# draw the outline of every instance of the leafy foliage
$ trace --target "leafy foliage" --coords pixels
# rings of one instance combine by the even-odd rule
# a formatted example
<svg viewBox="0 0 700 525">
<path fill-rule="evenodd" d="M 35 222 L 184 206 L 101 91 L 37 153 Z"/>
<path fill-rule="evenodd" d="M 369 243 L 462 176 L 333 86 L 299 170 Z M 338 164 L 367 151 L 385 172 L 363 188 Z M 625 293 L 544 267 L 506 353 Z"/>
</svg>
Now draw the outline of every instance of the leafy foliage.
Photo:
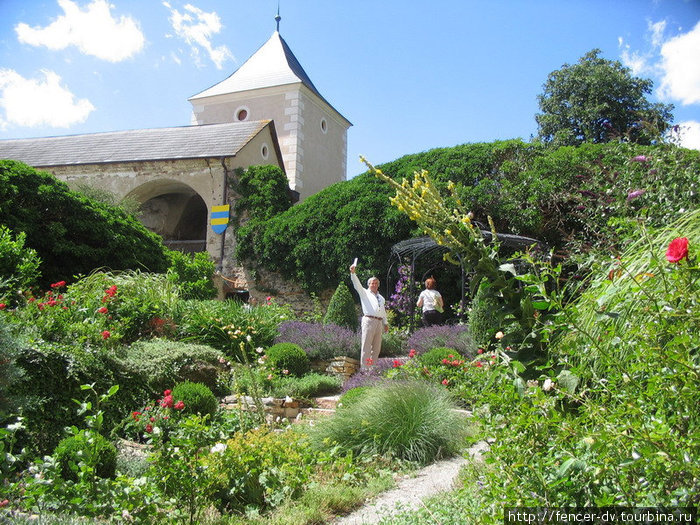
<svg viewBox="0 0 700 525">
<path fill-rule="evenodd" d="M 625 67 L 618 61 L 610 61 L 599 57 L 600 49 L 595 49 L 585 54 L 576 65 L 563 64 L 562 68 L 550 74 L 544 86 L 544 93 L 538 96 L 541 113 L 536 116 L 539 129 L 538 138 L 557 146 L 568 145 L 578 145 L 584 142 L 605 142 L 625 138 L 635 143 L 649 144 L 660 137 L 669 127 L 672 120 L 672 105 L 652 104 L 645 97 L 652 93 L 653 81 L 632 76 L 629 68 Z"/>
<path fill-rule="evenodd" d="M 59 442 L 53 454 L 60 467 L 62 477 L 66 480 L 78 481 L 78 465 L 82 460 L 94 464 L 96 475 L 103 478 L 109 478 L 115 476 L 117 452 L 116 447 L 101 435 L 84 432 L 80 432 L 75 435 L 67 437 Z"/>
<path fill-rule="evenodd" d="M 17 292 L 24 291 L 35 285 L 39 276 L 38 268 L 41 262 L 37 255 L 35 250 L 25 247 L 26 234 L 22 232 L 18 233 L 15 238 L 7 227 L 0 225 L 0 299 L 5 306 L 15 304 L 18 298 Z"/>
<path fill-rule="evenodd" d="M 480 346 L 486 347 L 494 341 L 494 336 L 501 327 L 498 323 L 499 316 L 496 314 L 500 306 L 498 299 L 494 294 L 488 283 L 482 283 L 473 299 L 468 318 L 469 331 L 475 343 Z"/>
<path fill-rule="evenodd" d="M 0 163 L 0 223 L 14 232 L 26 232 L 26 246 L 35 250 L 41 261 L 41 281 L 44 285 L 79 274 L 88 274 L 96 269 L 105 267 L 114 270 L 139 269 L 163 273 L 168 267 L 165 248 L 157 235 L 149 231 L 134 218 L 119 208 L 95 201 L 69 190 L 68 186 L 48 173 L 38 171 L 20 162 L 3 160 Z"/>
<path fill-rule="evenodd" d="M 192 254 L 169 250 L 168 255 L 170 266 L 168 270 L 168 279 L 176 284 L 182 299 L 212 299 L 216 297 L 217 291 L 213 281 L 215 266 L 207 252 L 199 252 Z"/>
</svg>

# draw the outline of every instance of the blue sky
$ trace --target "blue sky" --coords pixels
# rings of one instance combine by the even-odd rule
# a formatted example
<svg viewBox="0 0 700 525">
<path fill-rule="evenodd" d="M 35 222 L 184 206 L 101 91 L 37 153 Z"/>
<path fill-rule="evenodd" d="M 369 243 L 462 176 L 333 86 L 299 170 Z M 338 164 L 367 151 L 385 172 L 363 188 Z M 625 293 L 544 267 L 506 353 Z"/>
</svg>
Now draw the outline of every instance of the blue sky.
<svg viewBox="0 0 700 525">
<path fill-rule="evenodd" d="M 575 61 L 593 48 L 600 48 L 604 58 L 622 61 L 634 74 L 655 81 L 651 100 L 674 104 L 675 123 L 682 125 L 684 145 L 700 149 L 700 0 L 434 0 L 430 2 L 384 1 L 280 0 L 281 33 L 318 89 L 353 125 L 348 132 L 348 178 L 363 172 L 359 154 L 376 164 L 435 147 L 514 138 L 530 139 L 536 132 L 537 97 L 549 73 Z M 186 99 L 229 76 L 270 37 L 274 30 L 278 0 L 0 0 L 0 139 L 35 137 L 186 125 L 190 123 L 191 104 Z"/>
</svg>

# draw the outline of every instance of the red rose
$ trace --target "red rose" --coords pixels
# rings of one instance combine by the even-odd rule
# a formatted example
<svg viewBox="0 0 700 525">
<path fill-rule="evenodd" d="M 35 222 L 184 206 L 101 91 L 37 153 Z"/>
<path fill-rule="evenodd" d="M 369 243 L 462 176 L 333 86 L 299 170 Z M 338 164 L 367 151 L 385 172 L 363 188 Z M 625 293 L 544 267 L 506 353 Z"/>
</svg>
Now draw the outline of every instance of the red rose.
<svg viewBox="0 0 700 525">
<path fill-rule="evenodd" d="M 172 395 L 166 395 L 160 402 L 160 406 L 167 408 L 172 408 L 173 406 L 173 399 Z"/>
<path fill-rule="evenodd" d="M 164 396 L 168 396 L 171 395 L 172 391 L 173 390 L 168 389 L 164 391 Z"/>
<path fill-rule="evenodd" d="M 185 405 L 183 401 L 179 401 L 174 405 L 174 409 L 179 410 L 180 410 L 184 409 Z"/>
<path fill-rule="evenodd" d="M 680 237 L 671 241 L 667 249 L 666 254 L 666 258 L 668 262 L 674 263 L 678 263 L 683 259 L 688 257 L 688 246 L 689 242 L 687 237 Z"/>
<path fill-rule="evenodd" d="M 110 331 L 106 330 L 101 333 L 102 337 L 104 340 L 108 339 L 111 335 Z"/>
<path fill-rule="evenodd" d="M 98 313 L 105 314 L 109 311 L 108 310 L 106 307 L 102 307 L 98 309 Z"/>
<path fill-rule="evenodd" d="M 5 309 L 7 305 L 4 303 L 0 303 L 0 310 L 4 310 Z"/>
<path fill-rule="evenodd" d="M 153 426 L 151 424 L 147 424 L 145 428 L 145 430 L 147 433 L 151 433 L 153 430 Z"/>
</svg>

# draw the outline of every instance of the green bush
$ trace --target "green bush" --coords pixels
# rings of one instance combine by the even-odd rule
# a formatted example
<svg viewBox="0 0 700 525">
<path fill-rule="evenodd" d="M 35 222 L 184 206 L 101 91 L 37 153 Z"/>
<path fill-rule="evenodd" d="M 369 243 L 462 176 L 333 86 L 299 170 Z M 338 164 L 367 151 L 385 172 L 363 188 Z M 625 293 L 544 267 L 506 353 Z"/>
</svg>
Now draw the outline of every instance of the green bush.
<svg viewBox="0 0 700 525">
<path fill-rule="evenodd" d="M 194 299 L 179 302 L 176 319 L 179 337 L 196 343 L 208 345 L 221 351 L 231 360 L 237 362 L 245 362 L 241 349 L 241 343 L 246 348 L 248 359 L 253 360 L 255 355 L 254 348 L 271 346 L 278 332 L 278 325 L 285 320 L 294 316 L 290 308 L 275 303 L 260 305 L 249 308 L 235 300 L 220 301 L 216 300 L 199 301 Z"/>
<path fill-rule="evenodd" d="M 359 326 L 357 310 L 352 296 L 346 284 L 341 282 L 336 289 L 331 299 L 325 316 L 323 320 L 324 324 L 333 324 L 344 327 L 356 332 Z"/>
<path fill-rule="evenodd" d="M 215 503 L 220 510 L 237 511 L 254 508 L 261 510 L 277 507 L 286 501 L 298 495 L 310 478 L 313 468 L 313 462 L 303 455 L 304 446 L 288 432 L 282 433 L 271 432 L 264 427 L 243 433 L 238 433 L 226 442 L 226 447 L 222 452 L 209 454 L 205 459 L 205 465 L 212 474 L 212 478 L 216 480 L 213 488 Z"/>
<path fill-rule="evenodd" d="M 169 280 L 177 286 L 181 299 L 215 299 L 217 291 L 213 281 L 215 266 L 207 252 L 199 252 L 192 254 L 188 254 L 170 249 L 167 253 L 170 263 L 167 275 Z"/>
<path fill-rule="evenodd" d="M 293 376 L 301 377 L 309 371 L 310 367 L 309 357 L 300 346 L 293 343 L 277 343 L 269 348 L 266 352 L 267 360 L 268 364 L 278 371 L 284 373 L 284 371 Z"/>
<path fill-rule="evenodd" d="M 29 451 L 38 455 L 49 454 L 60 439 L 66 426 L 82 425 L 82 418 L 76 414 L 74 399 L 81 399 L 84 395 L 80 385 L 93 384 L 97 390 L 107 391 L 114 385 L 119 385 L 119 389 L 112 401 L 104 408 L 104 428 L 108 430 L 123 419 L 125 407 L 140 406 L 153 396 L 149 388 L 120 363 L 109 350 L 92 348 L 77 344 L 72 345 L 42 341 L 24 343 L 15 363 L 22 371 L 22 375 L 15 383 L 13 394 L 23 399 L 22 414 L 25 419 L 26 431 L 22 438 L 21 446 L 26 446 Z"/>
<path fill-rule="evenodd" d="M 356 454 L 379 454 L 424 464 L 454 454 L 462 447 L 466 429 L 464 417 L 454 410 L 455 406 L 445 388 L 438 388 L 422 381 L 406 381 L 402 382 L 391 382 L 370 388 L 358 401 L 339 411 L 333 417 L 321 419 L 310 431 L 312 445 L 321 449 L 338 445 L 344 450 L 348 450 Z"/>
<path fill-rule="evenodd" d="M 214 416 L 218 409 L 218 402 L 212 391 L 206 385 L 199 383 L 194 383 L 189 381 L 177 385 L 173 388 L 172 393 L 173 400 L 176 402 L 180 401 L 184 402 L 185 406 L 183 413 L 206 415 Z"/>
<path fill-rule="evenodd" d="M 13 336 L 8 327 L 3 313 L 0 313 L 0 425 L 4 421 L 5 416 L 16 408 L 21 401 L 17 396 L 16 384 L 22 376 L 22 369 L 17 366 L 16 360 L 21 350 L 20 342 Z"/>
<path fill-rule="evenodd" d="M 221 367 L 219 360 L 221 353 L 209 346 L 183 342 L 178 342 L 160 339 L 140 340 L 127 347 L 118 353 L 125 368 L 146 385 L 151 392 L 158 394 L 175 384 L 188 381 L 204 384 L 213 391 L 218 391 L 217 377 Z"/>
<path fill-rule="evenodd" d="M 498 325 L 498 320 L 500 316 L 496 314 L 500 306 L 498 299 L 493 293 L 487 283 L 482 283 L 473 299 L 468 317 L 468 324 L 470 333 L 473 339 L 476 344 L 485 348 L 494 342 L 494 335 L 503 327 Z"/>
<path fill-rule="evenodd" d="M 76 435 L 65 438 L 59 442 L 53 454 L 54 458 L 60 466 L 61 476 L 66 480 L 78 481 L 79 462 L 94 468 L 95 475 L 102 478 L 113 478 L 115 474 L 117 455 L 116 447 L 100 434 L 87 431 L 82 431 Z"/>
<path fill-rule="evenodd" d="M 26 234 L 22 232 L 18 233 L 15 238 L 7 227 L 0 225 L 0 301 L 7 306 L 16 304 L 18 297 L 17 292 L 21 291 L 25 292 L 37 283 L 39 276 L 38 268 L 41 262 L 35 250 L 25 247 Z"/>
<path fill-rule="evenodd" d="M 401 355 L 405 355 L 405 348 L 407 336 L 406 332 L 390 330 L 390 331 L 382 334 L 381 357 L 392 357 Z"/>
<path fill-rule="evenodd" d="M 418 357 L 419 360 L 422 365 L 428 367 L 438 367 L 443 364 L 443 360 L 448 360 L 452 361 L 461 359 L 462 357 L 457 351 L 451 348 L 443 347 L 438 347 L 432 349 Z"/>
<path fill-rule="evenodd" d="M 86 275 L 99 268 L 109 268 L 114 271 L 132 269 L 138 269 L 155 272 L 167 271 L 168 264 L 164 246 L 160 237 L 150 231 L 120 208 L 92 200 L 78 193 L 70 191 L 67 185 L 49 173 L 38 171 L 22 163 L 9 160 L 0 160 L 0 223 L 13 231 L 26 233 L 26 246 L 34 249 L 41 260 L 40 270 L 42 286 L 62 280 L 68 280 L 75 275 Z"/>
</svg>

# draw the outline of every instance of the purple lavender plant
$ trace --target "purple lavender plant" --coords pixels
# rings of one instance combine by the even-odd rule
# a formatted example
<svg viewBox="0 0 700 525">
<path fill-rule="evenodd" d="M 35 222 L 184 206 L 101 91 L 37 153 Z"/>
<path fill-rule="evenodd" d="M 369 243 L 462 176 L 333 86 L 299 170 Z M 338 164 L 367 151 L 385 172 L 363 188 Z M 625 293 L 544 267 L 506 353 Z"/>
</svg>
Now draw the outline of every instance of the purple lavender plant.
<svg viewBox="0 0 700 525">
<path fill-rule="evenodd" d="M 445 347 L 455 349 L 462 357 L 472 358 L 476 356 L 477 348 L 470 335 L 467 325 L 458 324 L 454 325 L 437 325 L 421 328 L 415 331 L 408 340 L 406 344 L 408 349 L 414 349 L 419 355 L 424 353 L 433 348 L 440 347 Z"/>
<path fill-rule="evenodd" d="M 290 321 L 279 325 L 279 333 L 274 343 L 287 342 L 298 344 L 306 352 L 310 359 L 329 360 L 335 357 L 344 356 L 359 359 L 360 349 L 360 338 L 358 334 L 346 328 L 333 324 L 326 324 L 297 321 Z"/>
</svg>

